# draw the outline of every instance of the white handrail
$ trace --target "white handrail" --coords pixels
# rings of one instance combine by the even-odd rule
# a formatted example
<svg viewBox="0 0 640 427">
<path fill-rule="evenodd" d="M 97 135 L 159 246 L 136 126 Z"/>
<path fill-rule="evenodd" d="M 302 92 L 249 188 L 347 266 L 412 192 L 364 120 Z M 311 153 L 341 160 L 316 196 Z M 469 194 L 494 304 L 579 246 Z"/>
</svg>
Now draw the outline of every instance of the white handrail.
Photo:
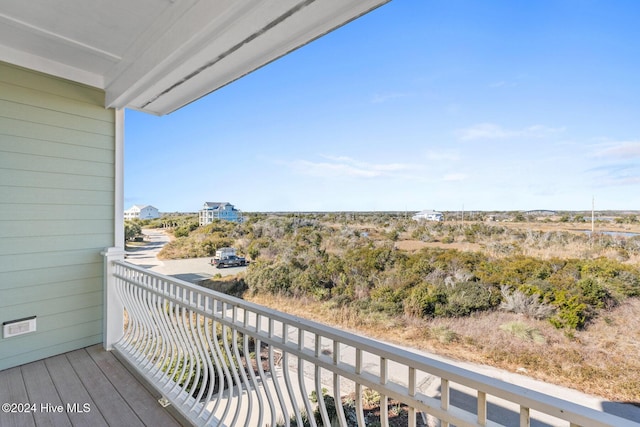
<svg viewBox="0 0 640 427">
<path fill-rule="evenodd" d="M 470 426 L 529 425 L 532 417 L 550 425 L 640 427 L 640 424 L 586 407 L 492 378 L 397 347 L 279 312 L 120 261 L 112 261 L 113 285 L 128 315 L 124 336 L 113 348 L 125 358 L 187 418 L 197 425 L 230 426 L 264 426 L 289 425 L 292 419 L 301 427 L 306 420 L 310 426 L 320 425 L 363 426 L 368 422 L 362 400 L 369 388 L 378 393 L 382 417 L 380 425 L 388 425 L 388 402 L 392 399 L 405 405 L 409 426 L 425 425 L 425 420 L 439 420 L 442 425 Z M 457 404 L 451 393 L 452 389 L 466 397 L 467 405 Z M 352 396 L 351 404 L 343 405 L 343 397 Z M 318 397 L 317 404 L 308 398 L 314 392 Z"/>
</svg>

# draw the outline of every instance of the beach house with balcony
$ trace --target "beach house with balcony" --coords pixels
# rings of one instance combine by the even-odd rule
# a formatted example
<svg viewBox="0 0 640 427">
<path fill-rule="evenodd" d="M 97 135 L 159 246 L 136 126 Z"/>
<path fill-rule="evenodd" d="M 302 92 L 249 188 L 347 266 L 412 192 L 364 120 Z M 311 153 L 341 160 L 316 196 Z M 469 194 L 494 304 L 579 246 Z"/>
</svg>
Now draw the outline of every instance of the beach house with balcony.
<svg viewBox="0 0 640 427">
<path fill-rule="evenodd" d="M 149 205 L 133 205 L 132 207 L 124 211 L 124 220 L 141 219 L 156 219 L 160 217 L 158 209 L 153 206 Z"/>
<path fill-rule="evenodd" d="M 0 425 L 274 425 L 285 414 L 292 414 L 301 426 L 301 408 L 314 412 L 307 397 L 313 389 L 320 396 L 327 382 L 337 399 L 344 380 L 353 384 L 358 426 L 365 423 L 360 400 L 364 386 L 379 391 L 385 406 L 389 397 L 408 403 L 409 425 L 415 426 L 418 414 L 426 414 L 457 425 L 486 425 L 494 405 L 490 395 L 515 404 L 515 417 L 524 427 L 535 410 L 580 426 L 638 425 L 604 413 L 509 384 L 403 350 L 237 300 L 124 262 L 124 112 L 127 108 L 158 115 L 169 114 L 383 4 L 387 0 L 281 0 L 277 1 L 127 0 L 0 1 L 0 324 L 0 402 L 10 404 L 0 412 Z M 449 393 L 456 383 L 471 391 L 472 408 L 456 406 Z M 437 395 L 429 395 L 421 386 L 426 375 L 437 379 Z M 324 424 L 331 424 L 323 399 L 317 404 Z M 336 414 L 340 426 L 348 425 L 342 409 Z M 139 386 L 140 379 L 153 389 L 154 396 Z M 26 411 L 24 404 L 37 405 L 37 410 Z M 168 419 L 162 407 L 174 408 Z"/>
<path fill-rule="evenodd" d="M 225 202 L 205 202 L 202 209 L 199 212 L 199 225 L 203 226 L 211 223 L 215 220 L 221 220 L 235 222 L 243 222 L 243 217 L 241 211 L 235 208 L 231 203 Z"/>
</svg>

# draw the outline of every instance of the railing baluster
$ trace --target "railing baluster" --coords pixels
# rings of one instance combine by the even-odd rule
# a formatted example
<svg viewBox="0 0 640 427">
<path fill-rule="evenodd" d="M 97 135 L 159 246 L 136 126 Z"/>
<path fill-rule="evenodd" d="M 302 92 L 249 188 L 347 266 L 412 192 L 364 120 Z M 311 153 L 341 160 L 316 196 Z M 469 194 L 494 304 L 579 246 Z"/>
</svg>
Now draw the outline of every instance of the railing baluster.
<svg viewBox="0 0 640 427">
<path fill-rule="evenodd" d="M 278 398 L 278 402 L 286 425 L 289 426 L 289 418 L 290 412 L 288 411 L 285 399 L 277 377 L 277 373 L 274 358 L 274 345 L 270 344 L 268 348 L 268 356 L 269 368 L 271 373 L 271 377 L 274 389 Z M 274 338 L 275 321 L 271 317 L 269 320 L 269 338 Z M 293 405 L 293 401 L 288 401 Z M 284 324 L 280 325 L 284 328 Z M 280 359 L 280 363 L 282 363 L 282 359 Z"/>
<path fill-rule="evenodd" d="M 193 396 L 198 386 L 201 370 L 201 356 L 199 350 L 199 346 L 196 339 L 197 333 L 195 330 L 195 313 L 187 309 L 186 314 L 187 321 L 185 322 L 185 326 L 190 326 L 186 329 L 189 348 L 189 357 L 190 365 L 193 376 L 189 376 L 189 380 L 192 384 L 188 392 L 189 396 Z M 189 299 L 189 305 L 192 305 L 194 298 L 193 291 L 188 291 Z M 196 399 L 194 399 L 193 407 L 195 407 L 198 403 Z"/>
<path fill-rule="evenodd" d="M 283 352 L 281 362 L 282 369 L 286 387 L 292 407 L 292 410 L 296 418 L 297 425 L 301 426 L 303 425 L 302 416 L 294 391 L 290 377 L 289 372 L 289 352 L 285 351 L 283 347 Z M 286 346 L 288 339 L 288 324 L 283 322 L 283 334 L 282 338 L 283 342 Z M 288 420 L 287 414 L 285 414 L 285 418 Z M 288 426 L 290 424 L 286 421 Z M 304 399 L 304 395 L 302 398 Z"/>
<path fill-rule="evenodd" d="M 232 399 L 233 385 L 224 354 L 220 346 L 220 339 L 222 334 L 218 335 L 218 327 L 222 331 L 222 326 L 218 321 L 214 319 L 211 324 L 211 339 L 210 339 L 215 356 L 218 374 L 218 380 L 219 384 L 217 401 L 211 413 L 217 414 L 219 406 L 224 404 L 224 407 L 222 415 L 216 417 L 216 419 L 224 420 L 230 409 L 230 403 Z M 226 394 L 226 399 L 223 398 Z"/>
<path fill-rule="evenodd" d="M 186 398 L 185 394 L 192 375 L 191 363 L 191 350 L 188 339 L 187 318 L 186 314 L 188 309 L 183 306 L 177 304 L 176 309 L 176 314 L 174 321 L 179 332 L 180 346 L 182 353 L 182 365 L 178 379 L 184 384 L 177 383 L 180 388 L 183 403 Z M 185 374 L 188 377 L 185 379 Z"/>
<path fill-rule="evenodd" d="M 362 383 L 356 382 L 355 393 L 355 402 L 356 414 L 358 426 L 363 427 L 365 426 L 364 412 L 363 403 L 363 388 Z M 356 376 L 359 377 L 362 373 L 362 351 L 360 348 L 356 348 L 355 371 Z"/>
<path fill-rule="evenodd" d="M 301 394 L 301 400 L 303 401 L 308 417 L 309 422 L 312 427 L 316 427 L 316 423 L 313 414 L 313 409 L 310 402 L 309 397 L 309 392 L 307 391 L 305 383 L 304 368 L 305 359 L 301 357 L 298 357 L 298 388 Z M 305 348 L 305 332 L 303 328 L 298 328 L 298 349 L 301 353 Z"/>
<path fill-rule="evenodd" d="M 411 398 L 415 397 L 416 393 L 416 369 L 413 367 L 409 367 L 408 374 L 408 394 Z M 408 411 L 408 427 L 417 427 L 417 416 L 415 406 L 410 405 Z"/>
<path fill-rule="evenodd" d="M 152 336 L 148 337 L 153 343 L 152 349 L 149 350 L 146 364 L 142 366 L 142 369 L 151 372 L 155 371 L 157 365 L 157 361 L 162 350 L 162 335 L 159 323 L 155 314 L 156 306 L 157 294 L 150 292 L 147 301 L 149 317 L 151 318 Z M 157 281 L 157 279 L 153 277 L 149 277 L 150 288 L 154 289 L 154 285 Z"/>
<path fill-rule="evenodd" d="M 324 400 L 324 396 L 322 384 L 322 373 L 320 365 L 316 364 L 315 363 L 314 368 L 315 379 L 314 377 L 315 388 L 318 405 L 318 409 L 320 413 L 321 418 L 325 426 L 330 426 L 331 424 L 327 410 Z M 315 334 L 315 351 L 314 353 L 317 360 L 321 357 L 322 346 L 321 337 L 319 334 Z"/>
<path fill-rule="evenodd" d="M 245 425 L 246 425 L 251 416 L 254 404 L 254 396 L 245 370 L 252 370 L 251 365 L 247 358 L 248 350 L 248 340 L 247 343 L 247 352 L 241 355 L 238 347 L 241 340 L 244 343 L 245 334 L 240 334 L 243 335 L 239 338 L 237 329 L 233 328 L 232 331 L 232 348 L 234 356 L 237 361 L 237 365 L 241 380 L 238 399 L 237 411 L 239 414 L 245 400 L 247 404 L 247 409 L 245 415 Z M 233 312 L 234 322 L 237 322 L 239 314 L 237 306 L 234 305 Z M 247 366 L 242 365 L 243 356 Z M 247 396 L 247 398 L 243 400 L 242 396 Z M 237 425 L 237 418 L 233 425 Z M 244 324 L 246 330 L 246 321 Z"/>
<path fill-rule="evenodd" d="M 479 425 L 485 426 L 487 422 L 487 400 L 486 393 L 481 391 L 477 391 L 477 420 Z"/>
<path fill-rule="evenodd" d="M 256 384 L 256 389 L 259 389 L 259 385 L 262 384 L 269 408 L 270 416 L 270 425 L 275 426 L 276 424 L 276 409 L 268 382 L 267 376 L 265 374 L 262 359 L 262 348 L 263 344 L 261 339 L 259 337 L 261 329 L 263 315 L 256 313 L 256 326 L 255 331 L 257 336 L 255 340 L 256 356 L 256 364 L 258 372 L 258 376 L 261 382 Z M 271 372 L 272 376 L 276 373 L 272 370 Z M 271 333 L 269 326 L 268 328 L 268 333 Z"/>
<path fill-rule="evenodd" d="M 449 389 L 449 380 L 445 379 L 446 378 L 441 378 L 441 407 L 444 411 L 448 411 L 449 407 L 450 394 Z M 449 422 L 443 420 L 441 423 L 441 427 L 449 427 Z"/>
<path fill-rule="evenodd" d="M 380 418 L 382 427 L 389 427 L 389 423 L 388 416 L 389 412 L 388 405 L 388 396 L 385 394 L 380 394 Z M 388 359 L 384 357 L 380 357 L 380 385 L 386 385 L 388 380 Z"/>
<path fill-rule="evenodd" d="M 257 410 L 258 416 L 258 420 L 257 425 L 263 425 L 264 414 L 265 410 L 263 396 L 253 368 L 253 360 L 251 356 L 250 335 L 245 333 L 243 336 L 243 353 L 247 372 L 248 370 L 249 376 L 250 384 L 247 384 L 247 391 L 250 395 L 252 400 L 255 398 L 258 406 Z M 254 350 L 256 370 L 261 363 L 261 357 L 259 343 L 256 339 L 254 342 Z M 250 316 L 254 314 L 245 309 L 244 312 L 244 325 L 245 329 L 248 329 L 250 325 Z M 256 323 L 260 319 L 256 317 Z M 253 329 L 257 331 L 257 325 Z"/>
<path fill-rule="evenodd" d="M 161 326 L 164 330 L 164 334 L 162 336 L 163 341 L 166 341 L 166 348 L 165 355 L 161 362 L 158 364 L 157 375 L 160 376 L 160 384 L 168 384 L 172 379 L 166 371 L 171 369 L 171 367 L 178 358 L 178 341 L 170 318 L 171 304 L 164 296 L 158 296 L 157 311 Z M 169 285 L 165 280 L 161 280 L 162 293 L 166 294 Z"/>
<path fill-rule="evenodd" d="M 211 348 L 208 342 L 208 325 L 209 321 L 205 315 L 198 314 L 198 328 L 197 330 L 202 352 L 203 363 L 206 367 L 204 373 L 200 390 L 196 398 L 196 402 L 204 402 L 201 406 L 197 416 L 199 417 L 203 416 L 207 405 L 211 398 L 215 384 L 215 374 L 212 361 Z M 202 305 L 205 310 L 210 297 L 204 296 Z"/>
<path fill-rule="evenodd" d="M 530 427 L 530 412 L 529 408 L 521 406 L 520 409 L 520 427 Z"/>
<path fill-rule="evenodd" d="M 344 406 L 342 403 L 341 385 L 340 384 L 341 378 L 335 370 L 333 376 L 333 397 L 335 400 L 335 405 L 339 422 L 341 427 L 347 427 L 347 422 L 344 410 Z M 336 366 L 340 363 L 340 342 L 334 339 L 333 344 L 333 353 L 332 357 L 333 361 L 333 365 Z"/>
<path fill-rule="evenodd" d="M 217 419 L 216 415 L 223 401 L 225 385 L 225 373 L 223 370 L 223 366 L 221 354 L 219 350 L 217 336 L 217 322 L 213 319 L 209 319 L 206 323 L 205 335 L 207 340 L 207 345 L 213 360 L 213 364 L 215 368 L 215 376 L 208 392 L 207 402 L 209 402 L 214 392 L 216 393 L 216 397 L 215 402 L 212 408 L 210 408 L 210 414 L 206 421 L 206 424 L 214 423 L 212 422 Z M 217 300 L 213 299 L 211 300 L 212 310 L 217 303 Z M 205 404 L 203 408 L 203 412 L 208 405 Z M 199 415 L 204 417 L 204 412 Z"/>
<path fill-rule="evenodd" d="M 237 419 L 239 415 L 240 405 L 240 400 L 242 393 L 240 381 L 238 374 L 238 370 L 237 361 L 234 360 L 234 355 L 230 348 L 229 337 L 229 326 L 223 322 L 221 335 L 226 363 L 231 376 L 230 379 L 230 389 L 231 391 L 228 405 L 231 409 L 234 403 L 236 407 L 233 418 L 230 425 L 236 425 Z M 224 319 L 227 320 L 228 304 L 223 302 L 224 314 Z M 237 397 L 234 398 L 234 393 L 237 393 Z M 236 392 L 232 392 L 234 388 Z"/>
</svg>

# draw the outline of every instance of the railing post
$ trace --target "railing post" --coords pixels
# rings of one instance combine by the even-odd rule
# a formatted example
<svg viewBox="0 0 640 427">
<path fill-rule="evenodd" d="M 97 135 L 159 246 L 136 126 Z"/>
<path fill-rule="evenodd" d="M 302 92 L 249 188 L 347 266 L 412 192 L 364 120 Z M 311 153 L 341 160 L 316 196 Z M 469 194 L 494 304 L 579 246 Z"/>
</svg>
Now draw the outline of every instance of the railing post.
<svg viewBox="0 0 640 427">
<path fill-rule="evenodd" d="M 102 254 L 104 258 L 103 314 L 103 345 L 106 350 L 111 350 L 114 344 L 123 337 L 124 329 L 124 307 L 116 292 L 114 271 L 115 269 L 113 262 L 124 260 L 125 252 L 123 248 L 116 247 L 112 247 L 106 249 Z"/>
</svg>

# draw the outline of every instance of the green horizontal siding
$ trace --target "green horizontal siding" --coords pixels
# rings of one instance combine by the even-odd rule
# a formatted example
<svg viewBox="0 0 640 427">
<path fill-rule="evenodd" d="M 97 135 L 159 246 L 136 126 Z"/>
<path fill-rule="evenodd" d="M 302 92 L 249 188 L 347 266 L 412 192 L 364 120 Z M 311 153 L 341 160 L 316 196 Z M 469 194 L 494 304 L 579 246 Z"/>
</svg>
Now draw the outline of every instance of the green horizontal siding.
<svg viewBox="0 0 640 427">
<path fill-rule="evenodd" d="M 38 141 L 52 142 L 82 147 L 86 147 L 106 149 L 113 148 L 109 143 L 114 138 L 110 135 L 105 135 L 52 126 L 33 122 L 17 120 L 0 116 L 0 135 L 11 136 L 32 139 Z"/>
<path fill-rule="evenodd" d="M 101 143 L 95 144 L 99 147 L 93 147 L 61 142 L 55 142 L 50 140 L 43 146 L 42 139 L 33 137 L 10 135 L 3 135 L 2 140 L 2 149 L 4 153 L 13 153 L 42 156 L 51 159 L 59 158 L 64 159 L 86 161 L 90 162 L 112 164 L 114 155 L 113 150 L 100 147 Z M 6 125 L 12 122 L 5 120 Z"/>
<path fill-rule="evenodd" d="M 0 221 L 13 220 L 12 226 L 18 226 L 20 221 L 27 221 L 32 224 L 35 221 L 46 221 L 67 220 L 69 221 L 82 220 L 89 218 L 99 221 L 106 220 L 112 222 L 114 218 L 114 212 L 112 206 L 108 205 L 102 206 L 91 206 L 77 205 L 70 211 L 68 207 L 64 205 L 47 205 L 34 201 L 33 203 L 18 205 L 14 205 L 0 204 Z"/>
<path fill-rule="evenodd" d="M 55 127 L 70 129 L 86 133 L 93 133 L 112 136 L 114 135 L 114 130 L 110 123 L 106 121 L 88 118 L 77 115 L 45 108 L 41 108 L 30 105 L 17 103 L 7 100 L 3 100 L 0 95 L 0 115 L 6 118 Z M 38 98 L 37 102 L 42 101 Z"/>
<path fill-rule="evenodd" d="M 70 99 L 66 97 L 41 91 L 40 90 L 3 82 L 0 77 L 0 100 L 11 102 L 12 107 L 21 106 L 29 106 L 36 109 L 51 110 L 59 114 L 69 114 L 89 119 L 98 120 L 108 124 L 111 120 L 111 114 L 109 110 L 105 109 L 88 109 L 84 108 L 84 103 L 77 99 Z M 113 135 L 113 127 L 106 128 L 106 133 Z M 78 121 L 77 125 L 83 125 L 85 121 Z M 37 99 L 37 103 L 33 101 Z M 0 112 L 2 108 L 0 105 Z"/>
<path fill-rule="evenodd" d="M 103 266 L 101 259 L 97 258 L 95 263 L 84 262 L 75 264 L 63 265 L 53 267 L 49 266 L 42 268 L 33 268 L 21 270 L 17 270 L 13 269 L 5 272 L 0 272 L 0 291 L 8 291 L 13 290 L 17 292 L 21 290 L 28 292 L 27 288 L 33 288 L 41 286 L 56 286 L 60 285 L 64 287 L 66 283 L 102 278 L 102 272 Z M 0 302 L 0 304 L 7 305 L 16 302 L 8 299 Z M 55 292 L 61 292 L 60 288 Z M 7 293 L 2 295 L 11 296 Z M 74 279 L 69 280 L 70 276 Z"/>
<path fill-rule="evenodd" d="M 5 299 L 0 302 L 0 309 L 10 306 L 24 305 L 37 300 L 44 294 L 51 294 L 49 287 L 55 290 L 55 296 L 65 298 L 80 295 L 79 292 L 87 293 L 87 291 L 96 292 L 101 292 L 103 284 L 101 276 L 89 278 L 83 277 L 78 279 L 69 281 L 54 283 L 56 282 L 32 286 L 22 286 L 4 290 Z"/>
<path fill-rule="evenodd" d="M 5 255 L 0 257 L 0 274 L 7 272 L 21 272 L 25 270 L 29 270 L 45 268 L 52 268 L 60 266 L 65 266 L 80 265 L 86 263 L 102 263 L 102 258 L 99 252 L 94 248 L 90 248 L 85 250 L 69 251 L 51 250 L 50 252 L 30 253 L 14 253 L 10 255 Z M 6 279 L 11 282 L 13 279 L 9 277 Z M 4 246 L 1 242 L 0 246 Z"/>
<path fill-rule="evenodd" d="M 0 256 L 11 255 L 15 253 L 26 254 L 43 254 L 43 256 L 52 252 L 76 251 L 90 248 L 99 251 L 107 247 L 112 239 L 112 234 L 88 234 L 86 235 L 81 235 L 22 237 L 17 237 L 3 238 L 3 243 L 0 247 Z"/>
<path fill-rule="evenodd" d="M 52 236 L 84 235 L 93 234 L 110 234 L 113 228 L 102 220 L 97 220 L 85 218 L 72 220 L 43 220 L 15 221 L 11 228 L 7 228 L 0 230 L 0 238 L 13 237 L 29 237 Z"/>
<path fill-rule="evenodd" d="M 0 322 L 37 315 L 37 332 L 6 339 L 0 337 L 0 369 L 6 368 L 97 343 L 102 340 L 103 261 L 100 251 L 114 245 L 115 112 L 104 108 L 104 92 L 96 89 L 39 73 L 0 63 Z"/>
<path fill-rule="evenodd" d="M 17 67 L 2 63 L 0 77 L 0 81 L 15 87 L 24 89 L 27 92 L 31 91 L 40 96 L 45 96 L 49 94 L 58 96 L 59 103 L 63 105 L 66 99 L 77 101 L 81 105 L 104 106 L 104 92 L 100 90 L 94 89 L 62 79 L 54 78 L 43 73 L 33 72 Z"/>
<path fill-rule="evenodd" d="M 84 160 L 67 159 L 28 154 L 16 153 L 4 151 L 0 160 L 0 168 L 11 170 L 19 169 L 26 171 L 40 171 L 52 174 L 75 175 L 90 176 L 113 177 L 113 165 L 101 162 L 91 162 Z M 47 184 L 46 180 L 42 180 L 40 184 Z"/>
<path fill-rule="evenodd" d="M 47 187 L 45 182 L 40 188 L 21 186 L 12 186 L 0 185 L 0 203 L 15 204 L 29 204 L 33 202 L 48 204 L 60 204 L 67 205 L 71 208 L 76 205 L 107 205 L 112 204 L 113 197 L 113 192 L 109 191 L 101 191 L 62 189 Z"/>
</svg>

